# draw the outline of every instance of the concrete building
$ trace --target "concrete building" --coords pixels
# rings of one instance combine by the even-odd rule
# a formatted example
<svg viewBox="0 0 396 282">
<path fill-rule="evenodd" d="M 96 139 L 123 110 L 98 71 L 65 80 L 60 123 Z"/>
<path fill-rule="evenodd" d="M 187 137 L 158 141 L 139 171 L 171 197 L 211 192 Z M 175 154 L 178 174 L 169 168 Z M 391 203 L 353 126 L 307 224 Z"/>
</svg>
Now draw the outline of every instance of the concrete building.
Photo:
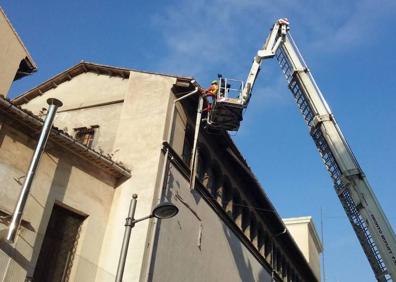
<svg viewBox="0 0 396 282">
<path fill-rule="evenodd" d="M 32 73 L 36 71 L 37 67 L 25 46 L 5 14 L 2 8 L 0 6 L 0 60 L 1 64 L 0 73 L 0 95 L 6 96 L 11 86 L 12 82 Z"/>
<path fill-rule="evenodd" d="M 314 272 L 317 279 L 320 280 L 321 275 L 320 270 L 320 255 L 323 251 L 323 247 L 319 236 L 316 230 L 312 217 L 308 216 L 306 217 L 290 218 L 282 219 L 288 230 L 291 234 Z"/>
<path fill-rule="evenodd" d="M 318 281 L 319 265 L 309 264 L 279 216 L 249 167 L 227 133 L 215 135 L 202 131 L 199 138 L 196 189 L 190 190 L 190 162 L 197 103 L 197 93 L 175 104 L 175 99 L 192 92 L 198 86 L 192 78 L 153 73 L 81 62 L 13 100 L 0 99 L 0 179 L 4 185 L 0 190 L 1 230 L 5 230 L 27 168 L 46 109 L 46 99 L 53 97 L 61 100 L 64 106 L 58 110 L 53 129 L 30 194 L 17 241 L 12 245 L 2 242 L 0 246 L 0 281 L 93 281 L 114 281 L 124 229 L 124 223 L 132 194 L 138 194 L 136 218 L 148 215 L 157 203 L 165 201 L 174 203 L 180 210 L 176 218 L 160 221 L 152 219 L 138 223 L 133 230 L 123 281 Z"/>
<path fill-rule="evenodd" d="M 42 158 L 23 216 L 21 229 L 15 244 L 0 242 L 0 281 L 29 281 L 30 277 L 44 277 L 48 279 L 35 279 L 35 281 L 62 281 L 56 278 L 61 276 L 66 279 L 75 275 L 82 281 L 86 281 L 83 273 L 91 273 L 100 258 L 100 246 L 104 238 L 116 183 L 130 176 L 129 171 L 91 149 L 78 143 L 70 136 L 57 129 L 53 129 L 46 151 Z M 37 134 L 43 124 L 39 118 L 17 107 L 8 100 L 0 98 L 1 143 L 0 152 L 0 178 L 2 183 L 0 191 L 0 233 L 6 231 L 23 181 L 36 144 Z M 49 237 L 45 232 L 52 229 L 63 230 L 60 237 Z M 61 258 L 67 258 L 71 263 L 65 268 L 66 260 Z M 77 245 L 77 237 L 85 243 Z M 74 266 L 72 274 L 71 262 Z M 45 276 L 42 272 L 50 274 Z"/>
</svg>

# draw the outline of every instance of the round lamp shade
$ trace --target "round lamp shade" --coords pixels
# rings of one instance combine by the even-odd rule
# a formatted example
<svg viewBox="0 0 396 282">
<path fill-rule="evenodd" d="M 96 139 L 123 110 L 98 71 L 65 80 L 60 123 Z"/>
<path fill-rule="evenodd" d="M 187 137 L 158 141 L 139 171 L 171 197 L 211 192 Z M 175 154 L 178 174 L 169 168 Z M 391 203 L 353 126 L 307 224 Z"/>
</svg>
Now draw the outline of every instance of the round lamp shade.
<svg viewBox="0 0 396 282">
<path fill-rule="evenodd" d="M 160 203 L 162 204 L 158 204 L 153 210 L 152 215 L 157 218 L 161 219 L 165 219 L 173 217 L 177 214 L 179 210 L 178 209 L 176 206 L 170 203 Z"/>
</svg>

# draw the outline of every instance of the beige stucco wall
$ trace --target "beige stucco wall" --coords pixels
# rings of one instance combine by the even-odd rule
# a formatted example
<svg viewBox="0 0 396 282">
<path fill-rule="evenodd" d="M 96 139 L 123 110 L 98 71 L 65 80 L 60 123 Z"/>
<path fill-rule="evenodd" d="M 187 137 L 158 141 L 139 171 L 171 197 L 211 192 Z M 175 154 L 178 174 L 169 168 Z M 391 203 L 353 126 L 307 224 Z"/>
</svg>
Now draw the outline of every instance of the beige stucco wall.
<svg viewBox="0 0 396 282">
<path fill-rule="evenodd" d="M 121 113 L 119 125 L 114 147 L 121 149 L 115 157 L 132 169 L 132 178 L 117 188 L 115 198 L 116 203 L 112 207 L 103 250 L 101 254 L 101 266 L 110 271 L 116 271 L 118 261 L 113 258 L 115 253 L 119 254 L 124 228 L 124 221 L 127 214 L 132 193 L 138 194 L 138 200 L 136 212 L 136 219 L 150 214 L 154 202 L 157 202 L 156 195 L 158 178 L 165 124 L 171 89 L 176 80 L 173 78 L 149 74 L 131 72 L 128 89 Z M 133 231 L 131 239 L 131 252 L 127 259 L 124 277 L 124 281 L 138 281 L 143 265 L 145 255 L 149 221 L 145 221 L 136 225 Z"/>
<path fill-rule="evenodd" d="M 116 153 L 119 148 L 113 147 L 118 129 L 124 96 L 126 95 L 128 86 L 128 80 L 118 77 L 112 77 L 105 75 L 100 75 L 93 73 L 83 73 L 73 78 L 72 80 L 64 82 L 57 87 L 46 92 L 41 96 L 35 98 L 23 106 L 31 111 L 35 114 L 39 114 L 43 107 L 48 109 L 47 98 L 56 98 L 62 101 L 63 105 L 58 111 L 54 123 L 54 125 L 61 129 L 66 131 L 74 137 L 75 134 L 74 128 L 85 127 L 96 125 L 100 127 L 96 130 L 93 148 L 108 154 Z"/>
<path fill-rule="evenodd" d="M 122 102 L 118 103 L 82 109 L 61 111 L 57 114 L 56 121 L 56 125 L 63 126 L 59 128 L 66 131 L 73 136 L 76 134 L 74 128 L 95 126 L 99 126 L 95 131 L 95 137 L 92 146 L 93 149 L 109 154 L 117 154 L 119 148 L 115 148 L 114 144 L 119 123 L 122 106 Z"/>
<path fill-rule="evenodd" d="M 318 280 L 320 281 L 320 255 L 322 251 L 322 246 L 311 217 L 303 217 L 299 218 L 295 218 L 283 219 L 286 226 L 289 231 L 306 259 Z"/>
<path fill-rule="evenodd" d="M 290 233 L 292 234 L 293 238 L 297 244 L 304 256 L 308 262 L 310 261 L 309 244 L 309 240 L 308 225 L 306 224 L 288 224 L 286 221 L 285 224 Z"/>
<path fill-rule="evenodd" d="M 71 109 L 86 107 L 91 107 L 100 104 L 104 104 L 123 99 L 126 93 L 128 85 L 128 79 L 121 78 L 116 76 L 103 75 L 90 72 L 86 72 L 73 77 L 71 80 L 63 82 L 56 87 L 47 91 L 41 96 L 36 97 L 23 106 L 26 107 L 37 115 L 43 107 L 47 107 L 46 99 L 54 97 L 62 101 L 63 106 L 59 111 L 67 111 Z"/>
<path fill-rule="evenodd" d="M 17 36 L 14 31 L 0 7 L 0 72 L 0 95 L 6 96 L 10 88 L 20 64 L 21 60 L 28 56 L 28 55 L 22 44 Z"/>
<path fill-rule="evenodd" d="M 323 251 L 318 249 L 317 244 L 316 244 L 312 235 L 312 231 L 310 231 L 309 234 L 311 234 L 308 239 L 309 253 L 309 263 L 319 281 L 320 281 L 321 270 L 320 259 L 320 253 Z"/>
<path fill-rule="evenodd" d="M 40 248 L 54 203 L 58 203 L 81 214 L 87 215 L 82 227 L 71 274 L 71 281 L 95 281 L 97 275 L 105 270 L 99 268 L 99 258 L 108 218 L 109 211 L 113 200 L 114 189 L 113 187 L 115 180 L 98 172 L 76 156 L 64 151 L 48 143 L 49 153 L 43 154 L 24 212 L 23 219 L 31 223 L 34 231 L 22 228 L 14 247 L 4 243 L 0 243 L 0 281 L 25 281 L 25 277 L 33 275 L 35 265 L 39 254 Z M 25 175 L 36 144 L 32 139 L 16 130 L 4 125 L 0 132 L 0 180 L 2 184 L 0 190 L 0 209 L 13 211 L 21 186 L 14 179 Z M 0 230 L 6 230 L 5 224 L 0 224 Z"/>
<path fill-rule="evenodd" d="M 179 207 L 179 214 L 175 218 L 159 222 L 159 232 L 156 241 L 155 251 L 152 263 L 150 281 L 188 281 L 192 282 L 211 281 L 243 281 L 247 282 L 254 281 L 271 281 L 271 275 L 256 259 L 227 225 L 222 220 L 196 190 L 190 190 L 188 180 L 184 178 L 176 168 L 172 167 L 164 197 Z"/>
<path fill-rule="evenodd" d="M 132 170 L 132 177 L 125 182 L 116 184 L 106 223 L 101 247 L 97 249 L 95 264 L 89 260 L 77 258 L 78 266 L 73 271 L 77 281 L 114 281 L 124 230 L 125 219 L 127 215 L 132 194 L 139 194 L 135 218 L 139 218 L 149 215 L 153 206 L 160 201 L 160 182 L 164 156 L 161 150 L 168 131 L 165 126 L 169 121 L 174 97 L 171 89 L 176 81 L 174 77 L 131 71 L 129 79 L 115 77 L 88 72 L 78 75 L 35 98 L 22 106 L 38 114 L 46 104 L 46 100 L 53 97 L 61 100 L 65 105 L 58 111 L 55 121 L 56 126 L 73 134 L 72 128 L 96 125 L 100 128 L 93 146 L 97 149 L 103 149 L 103 154 L 114 154 L 113 159 L 120 161 L 128 168 Z M 159 278 L 162 273 L 172 281 L 181 281 L 190 274 L 197 282 L 200 277 L 199 272 L 206 272 L 207 262 L 211 263 L 208 273 L 203 278 L 207 281 L 261 281 L 268 281 L 268 273 L 256 258 L 261 255 L 266 257 L 259 261 L 269 267 L 271 256 L 265 253 L 269 243 L 260 244 L 256 233 L 258 225 L 261 231 L 269 230 L 262 218 L 246 212 L 255 218 L 255 229 L 251 231 L 250 226 L 242 226 L 242 211 L 235 217 L 236 234 L 245 233 L 247 248 L 216 214 L 214 210 L 204 201 L 188 190 L 185 179 L 177 179 L 171 183 L 178 185 L 179 192 L 190 206 L 196 209 L 205 222 L 201 248 L 198 253 L 196 243 L 198 239 L 197 223 L 185 209 L 182 213 L 176 228 L 182 228 L 180 234 L 174 230 L 174 225 L 155 234 L 156 220 L 146 220 L 136 225 L 133 230 L 124 275 L 124 281 L 165 281 Z M 245 205 L 250 201 L 244 188 L 245 182 L 234 174 L 230 163 L 210 145 L 216 142 L 214 136 L 206 136 L 199 140 L 199 146 L 213 174 L 215 167 L 219 184 L 218 191 L 210 196 L 230 214 L 232 211 L 231 201 L 224 205 L 222 201 L 222 193 L 226 191 L 237 191 L 238 201 Z M 181 106 L 177 103 L 171 143 L 173 148 L 180 156 L 182 154 L 187 116 Z M 183 264 L 186 260 L 192 263 L 178 274 L 171 273 L 172 267 Z M 172 240 L 173 236 L 186 238 L 181 240 L 183 249 Z M 178 262 L 174 265 L 169 264 L 167 252 Z M 89 275 L 88 269 L 96 269 L 94 280 Z M 202 184 L 208 185 L 209 169 Z M 218 269 L 233 269 L 228 273 L 218 272 Z M 194 122 L 194 108 L 190 113 Z M 159 242 L 158 249 L 151 243 Z M 192 254 L 190 254 L 187 245 L 191 245 Z M 181 177 L 175 172 L 175 177 Z M 150 264 L 152 258 L 155 264 Z M 308 253 L 308 260 L 312 256 Z"/>
<path fill-rule="evenodd" d="M 26 108 L 38 114 L 48 98 L 56 98 L 61 100 L 64 104 L 55 120 L 55 125 L 63 130 L 66 126 L 70 134 L 73 128 L 84 126 L 99 125 L 99 134 L 96 139 L 94 147 L 103 149 L 104 154 L 114 153 L 113 158 L 132 170 L 132 177 L 116 188 L 114 199 L 110 213 L 99 264 L 103 271 L 98 273 L 97 281 L 113 281 L 117 266 L 124 228 L 125 218 L 128 212 L 130 199 L 134 192 L 139 195 L 136 217 L 148 215 L 156 199 L 158 170 L 160 165 L 162 143 L 164 139 L 165 125 L 172 85 L 176 82 L 175 78 L 138 72 L 131 72 L 129 79 L 125 79 L 87 72 L 79 75 L 23 105 Z M 138 281 L 143 265 L 145 246 L 149 226 L 147 221 L 141 223 L 134 228 L 131 240 L 133 248 L 134 255 L 128 256 L 124 275 L 125 281 Z"/>
</svg>

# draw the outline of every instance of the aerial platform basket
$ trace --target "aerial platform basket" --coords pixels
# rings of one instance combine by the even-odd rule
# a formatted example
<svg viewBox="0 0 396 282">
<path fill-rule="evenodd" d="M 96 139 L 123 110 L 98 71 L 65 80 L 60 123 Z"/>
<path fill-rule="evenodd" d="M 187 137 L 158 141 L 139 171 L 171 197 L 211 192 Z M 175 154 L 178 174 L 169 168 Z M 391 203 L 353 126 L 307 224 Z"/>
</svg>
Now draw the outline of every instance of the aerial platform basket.
<svg viewBox="0 0 396 282">
<path fill-rule="evenodd" d="M 209 129 L 222 130 L 233 131 L 237 131 L 243 118 L 242 115 L 245 107 L 242 98 L 241 94 L 244 86 L 244 82 L 240 80 L 223 78 L 222 76 L 219 76 L 218 84 L 219 86 L 219 90 L 216 98 L 212 106 L 212 110 L 208 113 L 207 124 Z"/>
</svg>

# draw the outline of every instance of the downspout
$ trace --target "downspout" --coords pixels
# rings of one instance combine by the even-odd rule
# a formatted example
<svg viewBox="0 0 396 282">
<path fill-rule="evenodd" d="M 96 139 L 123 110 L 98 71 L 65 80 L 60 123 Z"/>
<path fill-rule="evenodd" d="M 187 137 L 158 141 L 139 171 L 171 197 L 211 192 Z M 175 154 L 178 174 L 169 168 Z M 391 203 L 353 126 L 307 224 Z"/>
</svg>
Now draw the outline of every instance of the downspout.
<svg viewBox="0 0 396 282">
<path fill-rule="evenodd" d="M 192 151 L 192 154 L 190 164 L 190 189 L 195 189 L 196 170 L 198 158 L 197 157 L 197 149 L 199 134 L 202 116 L 203 106 L 204 100 L 202 96 L 202 94 L 199 98 L 196 120 L 194 136 Z"/>
<path fill-rule="evenodd" d="M 171 139 L 172 130 L 174 121 L 174 119 L 176 104 L 180 101 L 197 93 L 199 89 L 200 88 L 196 85 L 195 85 L 195 89 L 192 91 L 174 100 L 172 106 L 170 116 L 170 120 L 168 126 L 168 130 L 165 142 L 170 145 Z M 167 166 L 168 162 L 167 162 L 169 155 L 169 150 L 166 150 L 164 158 L 164 164 L 162 170 L 161 179 L 160 183 L 162 184 L 162 188 L 165 184 L 165 177 L 167 169 Z M 192 80 L 190 84 L 195 84 L 195 81 L 196 80 Z"/>
<path fill-rule="evenodd" d="M 44 151 L 53 123 L 57 109 L 57 108 L 62 106 L 62 102 L 53 98 L 49 98 L 47 102 L 49 106 L 47 115 L 45 119 L 41 133 L 35 150 L 25 179 L 16 205 L 14 211 L 11 221 L 10 226 L 7 232 L 6 240 L 10 243 L 14 243 L 16 235 L 20 225 L 22 218 L 23 213 L 32 183 L 42 155 Z"/>
</svg>

